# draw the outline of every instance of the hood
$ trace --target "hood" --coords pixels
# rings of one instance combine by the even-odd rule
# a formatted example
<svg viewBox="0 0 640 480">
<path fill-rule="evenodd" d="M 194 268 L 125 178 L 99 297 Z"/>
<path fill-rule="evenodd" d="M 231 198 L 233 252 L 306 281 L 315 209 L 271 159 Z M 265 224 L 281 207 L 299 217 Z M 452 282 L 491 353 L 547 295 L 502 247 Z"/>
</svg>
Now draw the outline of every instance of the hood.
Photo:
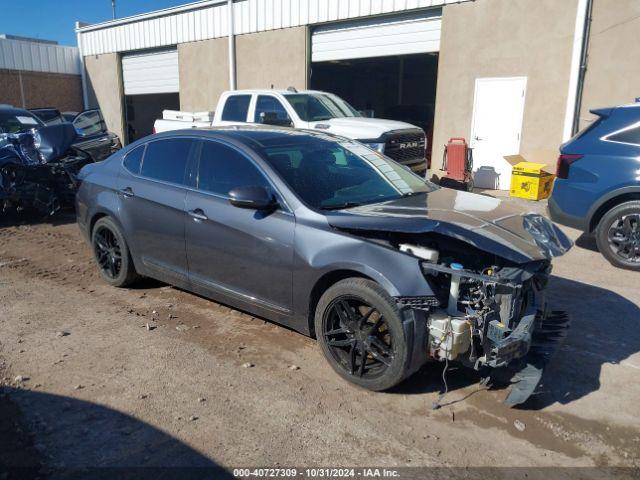
<svg viewBox="0 0 640 480">
<path fill-rule="evenodd" d="M 384 119 L 361 117 L 346 117 L 342 118 L 335 118 L 318 122 L 313 125 L 313 129 L 318 129 L 317 125 L 328 125 L 330 128 L 319 129 L 320 130 L 358 140 L 374 140 L 391 131 L 398 130 L 416 129 L 420 128 L 405 122 Z"/>
<path fill-rule="evenodd" d="M 77 137 L 77 133 L 74 126 L 70 123 L 63 123 L 42 127 L 37 129 L 36 135 L 38 144 L 37 148 L 45 162 L 51 162 L 60 158 L 68 152 L 71 146 Z"/>
<path fill-rule="evenodd" d="M 414 234 L 425 233 L 436 233 L 460 240 L 480 249 L 519 264 L 532 261 L 543 260 L 562 255 L 572 247 L 573 243 L 563 232 L 548 219 L 537 213 L 528 213 L 514 206 L 491 197 L 443 188 L 439 188 L 431 192 L 391 201 L 331 212 L 327 216 L 328 223 L 335 228 L 353 231 L 378 231 Z"/>
</svg>

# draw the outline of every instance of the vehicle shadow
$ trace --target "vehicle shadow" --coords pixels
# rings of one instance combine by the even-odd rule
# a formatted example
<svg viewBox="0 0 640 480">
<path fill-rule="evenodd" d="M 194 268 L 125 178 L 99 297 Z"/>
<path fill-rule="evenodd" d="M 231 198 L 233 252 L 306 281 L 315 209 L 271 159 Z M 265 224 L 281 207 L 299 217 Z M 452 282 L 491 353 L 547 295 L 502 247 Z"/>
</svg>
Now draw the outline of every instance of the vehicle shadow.
<svg viewBox="0 0 640 480">
<path fill-rule="evenodd" d="M 571 318 L 571 326 L 564 343 L 553 357 L 535 394 L 519 408 L 538 410 L 557 402 L 567 404 L 579 399 L 599 389 L 602 365 L 621 363 L 640 351 L 640 308 L 632 302 L 610 290 L 552 275 L 547 291 L 547 297 L 552 310 L 566 310 Z M 400 394 L 417 394 L 441 392 L 443 388 L 443 365 L 439 363 L 426 364 L 419 372 L 390 392 Z M 480 373 L 450 364 L 447 376 L 449 391 L 460 390 L 480 382 L 483 377 Z M 501 385 L 496 382 L 492 389 L 506 389 L 509 385 Z"/>
<path fill-rule="evenodd" d="M 575 243 L 578 247 L 595 252 L 599 252 L 596 241 L 594 236 L 583 233 L 578 238 Z"/>
<path fill-rule="evenodd" d="M 232 475 L 219 465 L 174 437 L 140 420 L 107 407 L 73 398 L 11 387 L 4 387 L 4 395 L 0 400 L 0 442 L 3 446 L 0 452 L 0 477 L 7 480 L 37 478 L 106 480 L 115 478 L 143 480 L 148 479 L 232 479 Z M 25 434 L 28 429 L 34 436 Z"/>
<path fill-rule="evenodd" d="M 19 212 L 21 213 L 10 212 L 3 214 L 0 213 L 0 228 L 24 225 L 30 225 L 47 224 L 53 226 L 65 225 L 75 223 L 76 219 L 73 209 L 67 209 L 56 212 L 54 215 L 45 215 L 35 212 Z"/>
</svg>

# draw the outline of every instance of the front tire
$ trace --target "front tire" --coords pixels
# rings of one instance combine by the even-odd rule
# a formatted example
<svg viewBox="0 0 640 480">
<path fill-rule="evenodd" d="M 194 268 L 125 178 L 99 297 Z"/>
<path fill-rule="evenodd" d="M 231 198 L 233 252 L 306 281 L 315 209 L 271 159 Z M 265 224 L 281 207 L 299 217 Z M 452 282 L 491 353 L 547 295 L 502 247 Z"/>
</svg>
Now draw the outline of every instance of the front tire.
<svg viewBox="0 0 640 480">
<path fill-rule="evenodd" d="M 377 391 L 387 390 L 403 381 L 409 374 L 409 354 L 400 313 L 394 300 L 377 284 L 370 280 L 358 278 L 350 278 L 338 282 L 327 290 L 319 300 L 315 313 L 315 329 L 317 338 L 325 357 L 336 372 L 344 379 L 370 390 Z"/>
<path fill-rule="evenodd" d="M 640 271 L 640 201 L 630 201 L 616 206 L 604 215 L 598 225 L 596 232 L 596 240 L 599 251 L 613 265 L 617 267 L 636 271 Z"/>
<path fill-rule="evenodd" d="M 112 219 L 108 217 L 103 217 L 96 222 L 92 231 L 91 244 L 100 275 L 104 281 L 113 286 L 118 287 L 127 287 L 140 278 L 135 269 L 127 244 L 121 231 Z"/>
</svg>

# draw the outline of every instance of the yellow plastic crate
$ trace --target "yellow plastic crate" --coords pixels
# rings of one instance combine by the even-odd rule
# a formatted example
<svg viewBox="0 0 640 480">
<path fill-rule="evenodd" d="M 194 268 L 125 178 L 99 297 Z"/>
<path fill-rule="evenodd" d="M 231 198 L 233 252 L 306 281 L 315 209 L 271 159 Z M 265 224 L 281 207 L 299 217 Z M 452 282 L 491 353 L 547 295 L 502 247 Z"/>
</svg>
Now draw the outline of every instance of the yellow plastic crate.
<svg viewBox="0 0 640 480">
<path fill-rule="evenodd" d="M 513 166 L 511 183 L 510 196 L 532 200 L 539 200 L 548 198 L 551 193 L 555 177 L 556 176 L 544 170 L 546 164 L 530 162 L 521 162 Z"/>
</svg>

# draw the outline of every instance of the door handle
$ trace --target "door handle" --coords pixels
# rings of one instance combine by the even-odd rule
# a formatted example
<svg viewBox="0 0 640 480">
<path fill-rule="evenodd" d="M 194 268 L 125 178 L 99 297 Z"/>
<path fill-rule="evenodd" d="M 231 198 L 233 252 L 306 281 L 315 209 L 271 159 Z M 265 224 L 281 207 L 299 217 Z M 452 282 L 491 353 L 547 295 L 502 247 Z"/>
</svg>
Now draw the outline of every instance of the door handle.
<svg viewBox="0 0 640 480">
<path fill-rule="evenodd" d="M 188 211 L 188 214 L 193 218 L 195 222 L 200 222 L 208 220 L 208 217 L 205 215 L 203 210 L 198 208 L 198 209 Z"/>
<path fill-rule="evenodd" d="M 121 195 L 126 198 L 129 198 L 134 196 L 134 193 L 131 187 L 126 187 L 122 189 L 121 188 L 120 193 Z"/>
<path fill-rule="evenodd" d="M 106 137 L 103 137 L 99 139 L 99 142 L 105 142 L 110 141 L 110 138 Z"/>
<path fill-rule="evenodd" d="M 483 139 L 477 136 L 475 138 L 476 141 L 482 141 Z"/>
</svg>

